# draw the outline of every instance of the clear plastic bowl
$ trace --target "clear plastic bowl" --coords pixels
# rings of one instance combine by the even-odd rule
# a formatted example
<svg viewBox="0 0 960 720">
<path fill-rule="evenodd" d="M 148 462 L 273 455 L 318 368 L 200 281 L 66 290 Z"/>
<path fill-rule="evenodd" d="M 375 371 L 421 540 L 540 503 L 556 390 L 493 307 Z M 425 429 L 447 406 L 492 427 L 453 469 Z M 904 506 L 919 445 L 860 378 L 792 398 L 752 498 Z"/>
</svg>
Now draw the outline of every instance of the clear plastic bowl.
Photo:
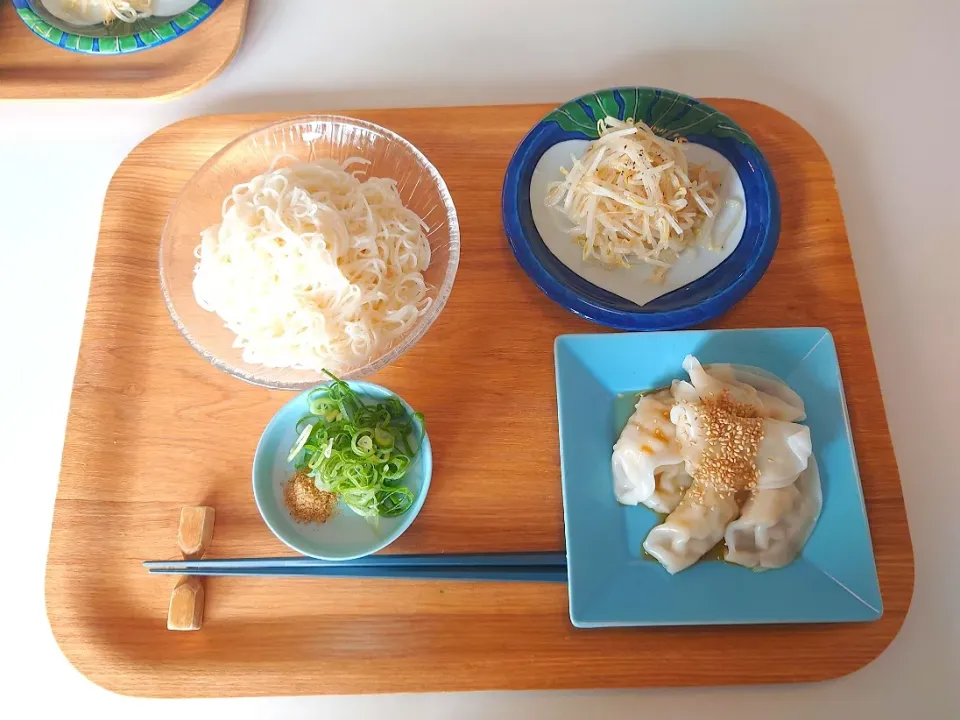
<svg viewBox="0 0 960 720">
<path fill-rule="evenodd" d="M 426 222 L 432 259 L 424 275 L 433 303 L 414 326 L 403 336 L 363 364 L 339 369 L 344 379 L 358 379 L 382 369 L 416 344 L 438 317 L 451 291 L 459 261 L 460 245 L 459 224 L 450 193 L 436 168 L 411 143 L 389 130 L 362 120 L 330 115 L 312 115 L 285 120 L 251 132 L 230 143 L 200 168 L 181 192 L 164 227 L 159 256 L 161 286 L 167 307 L 176 326 L 199 354 L 221 370 L 250 383 L 275 389 L 302 390 L 329 379 L 312 370 L 267 367 L 244 362 L 241 349 L 233 347 L 235 336 L 216 313 L 202 309 L 195 300 L 192 286 L 196 261 L 194 253 L 203 230 L 221 221 L 221 204 L 235 186 L 265 172 L 278 154 L 288 154 L 306 162 L 321 158 L 332 158 L 341 162 L 355 155 L 370 161 L 368 176 L 395 178 L 403 202 Z"/>
</svg>

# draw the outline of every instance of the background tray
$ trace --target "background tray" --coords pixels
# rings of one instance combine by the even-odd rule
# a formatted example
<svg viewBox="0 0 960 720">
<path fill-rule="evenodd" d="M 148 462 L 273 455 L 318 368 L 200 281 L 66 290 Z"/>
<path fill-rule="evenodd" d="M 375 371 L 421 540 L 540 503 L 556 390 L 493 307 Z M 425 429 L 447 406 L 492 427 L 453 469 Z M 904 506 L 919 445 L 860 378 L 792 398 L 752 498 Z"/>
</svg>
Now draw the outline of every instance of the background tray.
<svg viewBox="0 0 960 720">
<path fill-rule="evenodd" d="M 211 17 L 181 37 L 158 47 L 131 54 L 107 57 L 83 55 L 54 47 L 32 33 L 20 19 L 11 3 L 0 1 L 0 99 L 133 98 L 169 98 L 190 92 L 218 75 L 237 52 L 245 25 L 249 0 L 227 0 Z"/>
<path fill-rule="evenodd" d="M 139 561 L 173 556 L 180 506 L 206 503 L 217 508 L 217 523 L 210 557 L 288 554 L 262 523 L 253 501 L 249 470 L 261 429 L 289 396 L 234 381 L 199 358 L 177 332 L 165 311 L 157 277 L 157 244 L 168 211 L 181 186 L 211 155 L 240 134 L 277 119 L 278 115 L 210 116 L 179 122 L 146 139 L 119 167 L 106 197 L 66 436 L 47 570 L 47 609 L 54 635 L 68 658 L 90 679 L 117 692 L 150 696 L 213 696 L 774 683 L 822 680 L 855 671 L 879 655 L 899 632 L 913 594 L 913 556 L 897 470 L 832 170 L 815 141 L 796 123 L 771 108 L 740 100 L 710 100 L 750 132 L 768 158 L 779 183 L 783 206 L 781 243 L 769 271 L 751 294 L 713 327 L 826 326 L 836 338 L 873 537 L 885 613 L 876 623 L 849 625 L 576 630 L 568 620 L 566 588 L 562 585 L 214 578 L 208 582 L 204 630 L 186 634 L 165 631 L 166 602 L 175 579 L 147 576 Z M 460 213 L 463 248 L 459 272 L 449 305 L 419 345 L 373 380 L 396 391 L 428 417 L 435 462 L 432 489 L 419 519 L 391 548 L 398 552 L 557 550 L 563 543 L 552 346 L 556 334 L 598 330 L 550 302 L 528 281 L 510 253 L 500 223 L 500 188 L 507 161 L 523 134 L 552 107 L 546 105 L 350 112 L 395 130 L 422 149 L 444 175 Z"/>
</svg>

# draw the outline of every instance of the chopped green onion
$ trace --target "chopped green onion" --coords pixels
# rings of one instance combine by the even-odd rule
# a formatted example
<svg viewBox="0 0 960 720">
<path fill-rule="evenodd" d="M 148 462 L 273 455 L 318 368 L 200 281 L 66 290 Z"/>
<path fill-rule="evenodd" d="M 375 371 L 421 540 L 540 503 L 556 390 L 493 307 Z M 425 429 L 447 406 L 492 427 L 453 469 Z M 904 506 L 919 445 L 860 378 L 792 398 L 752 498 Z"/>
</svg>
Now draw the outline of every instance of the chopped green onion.
<svg viewBox="0 0 960 720">
<path fill-rule="evenodd" d="M 351 447 L 358 456 L 367 457 L 374 453 L 373 440 L 371 436 L 367 434 L 357 434 L 352 437 L 351 443 Z"/>
<path fill-rule="evenodd" d="M 313 429 L 313 425 L 307 425 L 300 434 L 299 436 L 287 457 L 287 462 L 291 462 L 300 452 L 306 444 L 310 436 Z"/>
<path fill-rule="evenodd" d="M 377 517 L 393 517 L 403 514 L 413 505 L 416 496 L 402 483 L 422 444 L 424 421 L 421 413 L 410 414 L 398 397 L 394 396 L 369 404 L 365 403 L 348 384 L 327 372 L 332 382 L 310 393 L 308 400 L 309 414 L 299 420 L 296 427 L 300 434 L 288 458 L 298 470 L 312 476 L 318 487 L 337 494 L 354 512 L 375 522 Z"/>
<path fill-rule="evenodd" d="M 379 446 L 383 448 L 391 448 L 394 446 L 395 440 L 392 433 L 378 426 L 374 430 L 374 440 L 377 444 Z"/>
</svg>

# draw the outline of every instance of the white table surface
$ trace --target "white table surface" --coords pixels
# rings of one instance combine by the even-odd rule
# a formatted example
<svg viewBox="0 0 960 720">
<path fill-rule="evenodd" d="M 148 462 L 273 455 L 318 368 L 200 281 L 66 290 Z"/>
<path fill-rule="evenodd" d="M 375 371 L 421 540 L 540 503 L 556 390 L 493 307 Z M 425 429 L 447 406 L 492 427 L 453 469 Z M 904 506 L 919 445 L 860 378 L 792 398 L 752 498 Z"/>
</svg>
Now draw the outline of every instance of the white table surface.
<svg viewBox="0 0 960 720">
<path fill-rule="evenodd" d="M 954 459 L 960 390 L 956 354 L 960 348 L 958 124 L 960 120 L 960 4 L 953 0 L 901 2 L 890 0 L 694 0 L 599 2 L 556 0 L 364 0 L 255 0 L 245 40 L 235 61 L 212 84 L 173 102 L 0 103 L 0 379 L 0 446 L 5 521 L 0 524 L 6 559 L 2 594 L 5 631 L 0 643 L 0 714 L 22 718 L 82 709 L 103 718 L 159 718 L 176 711 L 239 718 L 482 718 L 681 717 L 738 718 L 751 717 L 806 718 L 823 709 L 874 718 L 960 718 L 960 524 L 960 472 Z M 557 101 L 612 84 L 656 84 L 696 95 L 750 98 L 778 108 L 802 123 L 822 145 L 835 169 L 901 473 L 916 558 L 914 602 L 900 634 L 881 658 L 849 677 L 816 685 L 637 691 L 488 693 L 202 701 L 153 701 L 114 696 L 81 677 L 57 650 L 44 615 L 43 574 L 64 429 L 102 201 L 110 177 L 127 152 L 153 131 L 182 118 L 208 113 Z M 6 713 L 22 701 L 30 712 Z"/>
</svg>

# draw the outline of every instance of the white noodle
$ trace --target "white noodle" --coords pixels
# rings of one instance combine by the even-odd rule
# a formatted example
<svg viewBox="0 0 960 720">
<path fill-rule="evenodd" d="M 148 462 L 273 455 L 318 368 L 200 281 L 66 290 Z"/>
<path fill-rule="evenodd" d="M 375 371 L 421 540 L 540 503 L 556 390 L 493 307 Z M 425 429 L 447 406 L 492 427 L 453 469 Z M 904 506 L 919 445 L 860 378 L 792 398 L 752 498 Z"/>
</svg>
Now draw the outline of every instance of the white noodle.
<svg viewBox="0 0 960 720">
<path fill-rule="evenodd" d="M 353 157 L 341 165 L 329 159 L 277 169 L 278 157 L 269 171 L 235 188 L 222 204 L 222 222 L 203 231 L 198 249 L 193 288 L 199 306 L 218 314 L 237 338 L 233 346 L 242 348 L 244 362 L 276 367 L 331 371 L 365 362 L 408 331 L 432 303 L 422 273 L 430 263 L 430 249 L 421 218 L 402 204 L 394 179 L 372 178 L 362 181 L 347 169 L 367 162 Z"/>
</svg>

